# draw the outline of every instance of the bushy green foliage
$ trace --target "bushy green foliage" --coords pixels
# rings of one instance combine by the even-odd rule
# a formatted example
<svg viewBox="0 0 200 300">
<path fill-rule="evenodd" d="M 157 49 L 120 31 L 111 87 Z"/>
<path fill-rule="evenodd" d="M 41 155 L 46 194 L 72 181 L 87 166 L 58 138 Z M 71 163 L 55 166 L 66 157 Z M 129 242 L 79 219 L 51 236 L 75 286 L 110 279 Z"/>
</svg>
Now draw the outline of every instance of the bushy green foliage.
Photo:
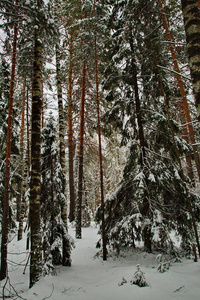
<svg viewBox="0 0 200 300">
<path fill-rule="evenodd" d="M 43 244 L 45 256 L 45 261 L 48 266 L 61 264 L 71 266 L 71 249 L 73 246 L 73 242 L 71 238 L 68 234 L 61 218 L 61 204 L 65 202 L 65 195 L 64 193 L 65 181 L 59 161 L 56 137 L 56 131 L 55 122 L 52 115 L 50 115 L 47 121 L 46 127 L 43 128 L 42 134 L 43 138 L 42 149 L 42 183 L 41 206 L 41 214 L 43 227 L 42 228 L 44 239 Z M 67 249 L 63 249 L 64 246 Z M 65 256 L 62 254 L 65 253 Z"/>
</svg>

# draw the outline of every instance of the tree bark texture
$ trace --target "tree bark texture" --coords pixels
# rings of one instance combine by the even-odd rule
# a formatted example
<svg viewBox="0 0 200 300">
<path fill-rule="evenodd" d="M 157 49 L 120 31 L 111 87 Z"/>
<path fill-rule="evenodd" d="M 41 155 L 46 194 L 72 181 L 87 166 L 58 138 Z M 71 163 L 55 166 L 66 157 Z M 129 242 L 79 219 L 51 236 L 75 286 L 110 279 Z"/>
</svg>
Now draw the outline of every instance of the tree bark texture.
<svg viewBox="0 0 200 300">
<path fill-rule="evenodd" d="M 186 37 L 188 53 L 189 63 L 192 80 L 193 89 L 194 93 L 196 106 L 198 114 L 199 122 L 200 120 L 200 10 L 199 12 L 200 5 L 199 1 L 195 0 L 181 0 L 184 20 L 184 22 Z"/>
<path fill-rule="evenodd" d="M 74 221 L 75 219 L 75 199 L 74 178 L 74 161 L 73 163 L 74 155 L 74 151 L 73 132 L 73 128 L 72 107 L 72 100 L 73 80 L 73 67 L 72 63 L 73 51 L 73 34 L 71 31 L 70 37 L 69 50 L 70 54 L 69 63 L 69 68 L 68 89 L 68 140 L 69 160 L 69 181 L 70 201 L 70 211 L 69 216 L 70 222 Z"/>
<path fill-rule="evenodd" d="M 7 273 L 7 247 L 8 241 L 9 219 L 9 194 L 10 174 L 10 170 L 11 148 L 12 127 L 13 111 L 13 106 L 14 88 L 15 80 L 16 58 L 17 42 L 18 26 L 15 22 L 14 29 L 13 45 L 12 52 L 13 50 L 12 57 L 12 68 L 11 73 L 10 90 L 9 99 L 8 116 L 7 139 L 6 157 L 5 176 L 4 194 L 3 205 L 3 209 L 2 230 L 1 253 L 1 261 L 0 280 L 4 279 L 6 277 Z M 17 1 L 16 4 L 18 3 Z"/>
<path fill-rule="evenodd" d="M 31 248 L 30 265 L 30 288 L 38 281 L 41 276 L 42 272 L 42 258 L 41 243 L 42 245 L 41 228 L 40 207 L 41 185 L 41 127 L 42 103 L 41 90 L 42 68 L 42 47 L 41 42 L 39 38 L 38 29 L 35 29 L 35 36 L 34 59 L 33 82 L 32 109 L 32 121 L 31 144 L 31 170 L 30 193 L 30 210 L 29 214 L 30 218 Z"/>
<path fill-rule="evenodd" d="M 95 30 L 95 56 L 95 73 L 96 91 L 96 95 L 97 115 L 97 124 L 98 134 L 99 150 L 99 154 L 100 182 L 101 200 L 102 220 L 102 229 L 101 227 L 102 233 L 102 238 L 103 256 L 103 260 L 107 260 L 106 238 L 105 223 L 105 218 L 104 199 L 104 187 L 103 174 L 102 155 L 102 150 L 101 133 L 100 114 L 99 96 L 99 92 L 98 73 L 98 63 L 97 50 L 97 46 L 96 27 Z M 96 1 L 94 0 L 94 16 L 96 19 Z"/>
<path fill-rule="evenodd" d="M 190 143 L 192 147 L 196 166 L 197 171 L 199 179 L 200 179 L 200 162 L 199 155 L 196 144 L 195 140 L 194 131 L 191 121 L 190 112 L 184 86 L 181 75 L 180 76 L 180 71 L 175 50 L 173 39 L 170 32 L 168 20 L 163 7 L 162 0 L 158 0 L 158 2 L 161 12 L 163 21 L 163 25 L 165 29 L 173 62 L 174 67 L 175 75 L 174 75 L 177 82 L 177 85 L 179 89 L 181 96 L 180 108 L 181 112 L 185 117 L 186 122 L 183 124 L 187 123 L 186 127 L 188 128 L 188 135 Z M 197 2 L 196 0 L 196 4 L 197 6 Z"/>
<path fill-rule="evenodd" d="M 18 240 L 21 240 L 22 238 L 23 226 L 23 212 L 22 212 L 24 209 L 24 202 L 22 205 L 23 199 L 23 192 L 24 172 L 24 137 L 25 117 L 25 110 L 26 90 L 26 80 L 25 78 L 24 82 L 22 98 L 22 102 L 21 119 L 20 141 L 20 157 L 21 155 L 20 169 L 19 171 L 21 178 L 19 185 L 18 194 L 19 192 L 17 207 L 17 220 L 19 221 Z"/>
<path fill-rule="evenodd" d="M 85 97 L 86 77 L 86 69 L 85 60 L 83 63 L 82 80 L 81 101 L 80 123 L 79 147 L 79 163 L 78 184 L 78 191 L 76 207 L 76 238 L 81 240 L 82 236 L 82 227 L 81 229 L 82 221 L 82 206 L 83 186 L 83 157 L 84 137 L 84 133 L 85 103 Z"/>
<path fill-rule="evenodd" d="M 58 100 L 59 120 L 59 132 L 60 152 L 60 162 L 63 174 L 66 179 L 65 160 L 65 146 L 64 137 L 65 135 L 64 118 L 63 104 L 62 97 L 62 88 L 61 81 L 60 62 L 60 52 L 58 44 L 56 46 L 56 62 L 57 82 L 57 94 Z M 63 222 L 67 229 L 67 204 L 65 203 L 64 202 L 61 206 L 61 215 Z M 65 188 L 66 186 L 65 184 L 63 191 L 63 192 L 66 197 L 66 192 Z"/>
</svg>

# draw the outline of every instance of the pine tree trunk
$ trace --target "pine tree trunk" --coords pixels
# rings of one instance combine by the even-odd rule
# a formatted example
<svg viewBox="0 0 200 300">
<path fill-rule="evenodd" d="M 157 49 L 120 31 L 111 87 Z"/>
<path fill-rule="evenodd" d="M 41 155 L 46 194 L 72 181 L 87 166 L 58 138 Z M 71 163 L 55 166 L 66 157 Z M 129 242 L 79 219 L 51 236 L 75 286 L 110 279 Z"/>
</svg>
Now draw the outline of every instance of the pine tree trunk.
<svg viewBox="0 0 200 300">
<path fill-rule="evenodd" d="M 9 219 L 9 193 L 10 171 L 11 148 L 12 125 L 13 111 L 14 83 L 15 85 L 16 54 L 17 46 L 17 42 L 18 26 L 15 22 L 14 29 L 13 45 L 12 62 L 11 78 L 10 85 L 9 103 L 8 112 L 8 116 L 7 139 L 6 157 L 5 176 L 4 195 L 3 206 L 3 210 L 2 229 L 1 252 L 1 261 L 0 280 L 4 279 L 6 277 L 7 273 L 7 247 L 8 241 Z M 17 0 L 15 4 L 18 4 Z"/>
<path fill-rule="evenodd" d="M 69 65 L 69 69 L 68 90 L 68 139 L 69 159 L 69 181 L 70 201 L 70 211 L 69 216 L 70 222 L 71 222 L 75 220 L 75 199 L 74 178 L 74 161 L 73 163 L 74 155 L 74 150 L 73 135 L 73 131 L 72 110 L 72 99 L 73 79 L 73 68 L 72 64 L 73 50 L 73 33 L 71 33 L 70 36 L 69 52 L 70 52 Z"/>
<path fill-rule="evenodd" d="M 82 206 L 83 186 L 83 155 L 84 135 L 84 130 L 85 104 L 85 96 L 86 76 L 86 67 L 85 62 L 83 62 L 82 81 L 81 99 L 80 126 L 79 146 L 79 165 L 78 184 L 78 191 L 76 209 L 76 238 L 81 240 L 82 236 L 82 228 L 81 230 L 82 222 Z"/>
<path fill-rule="evenodd" d="M 33 82 L 32 111 L 31 153 L 31 170 L 30 193 L 30 210 L 29 214 L 30 218 L 31 248 L 30 265 L 30 288 L 38 281 L 42 274 L 42 253 L 41 248 L 42 244 L 41 229 L 40 207 L 41 185 L 41 132 L 42 98 L 41 88 L 42 70 L 42 46 L 39 37 L 38 29 L 35 27 L 35 35 L 34 39 L 35 43 L 34 52 L 34 59 Z"/>
<path fill-rule="evenodd" d="M 64 119 L 64 115 L 62 97 L 62 89 L 61 82 L 60 63 L 60 52 L 58 44 L 56 46 L 56 62 L 57 82 L 57 95 L 58 99 L 59 119 L 59 132 L 60 152 L 60 162 L 63 174 L 66 179 L 65 160 L 65 145 L 64 138 L 65 134 Z M 67 205 L 66 203 L 61 205 L 61 216 L 64 224 L 65 224 L 67 230 Z M 66 191 L 65 190 L 66 184 L 64 187 L 63 193 L 66 195 Z"/>
<path fill-rule="evenodd" d="M 104 187 L 103 174 L 102 155 L 102 150 L 101 133 L 100 116 L 99 97 L 99 92 L 98 73 L 98 65 L 97 50 L 97 46 L 96 27 L 95 29 L 95 71 L 96 91 L 96 95 L 97 115 L 97 126 L 98 132 L 99 152 L 99 160 L 100 176 L 100 180 L 101 200 L 101 211 L 102 217 L 101 221 L 102 221 L 101 225 L 102 235 L 103 258 L 103 260 L 107 260 L 106 238 L 105 223 L 105 219 L 104 200 Z M 94 0 L 94 16 L 96 19 L 96 1 Z"/>
<path fill-rule="evenodd" d="M 199 122 L 200 120 L 200 70 L 199 66 L 200 62 L 200 38 L 199 40 L 200 32 L 200 14 L 199 10 L 200 6 L 200 2 L 196 0 L 181 0 L 184 20 L 185 29 L 187 45 L 189 61 L 190 70 L 192 79 L 193 88 L 195 99 L 196 106 L 199 118 Z"/>
<path fill-rule="evenodd" d="M 25 78 L 24 83 L 22 99 L 21 121 L 20 142 L 20 150 L 21 160 L 19 173 L 20 173 L 21 178 L 18 191 L 19 195 L 17 206 L 17 220 L 19 221 L 18 240 L 21 240 L 22 238 L 23 224 L 23 219 L 20 218 L 23 216 L 23 212 L 22 211 L 24 210 L 22 202 L 23 195 L 22 190 L 24 179 L 24 129 L 25 109 L 26 91 L 26 80 Z"/>
<path fill-rule="evenodd" d="M 158 0 L 158 4 L 159 4 L 162 16 L 164 28 L 165 28 L 166 33 L 173 62 L 175 74 L 175 78 L 177 82 L 177 85 L 179 89 L 181 96 L 181 100 L 180 109 L 182 109 L 185 116 L 186 122 L 187 120 L 187 125 L 189 133 L 188 138 L 189 136 L 190 143 L 193 149 L 193 152 L 197 171 L 199 179 L 200 179 L 200 161 L 194 135 L 194 130 L 191 121 L 190 112 L 188 104 L 184 86 L 180 72 L 176 55 L 175 50 L 173 39 L 170 32 L 169 27 L 168 21 L 167 17 L 163 8 L 162 1 Z"/>
</svg>

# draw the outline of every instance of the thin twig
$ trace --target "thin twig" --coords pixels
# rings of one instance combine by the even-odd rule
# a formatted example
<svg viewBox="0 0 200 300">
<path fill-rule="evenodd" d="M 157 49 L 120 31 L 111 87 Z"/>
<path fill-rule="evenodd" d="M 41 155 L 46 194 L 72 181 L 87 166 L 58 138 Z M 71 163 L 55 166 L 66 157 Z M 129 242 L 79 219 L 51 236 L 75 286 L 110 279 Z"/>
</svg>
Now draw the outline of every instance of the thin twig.
<svg viewBox="0 0 200 300">
<path fill-rule="evenodd" d="M 43 298 L 41 299 L 44 300 L 49 299 L 52 295 L 54 291 L 54 285 L 52 283 L 52 290 L 50 295 Z"/>
</svg>

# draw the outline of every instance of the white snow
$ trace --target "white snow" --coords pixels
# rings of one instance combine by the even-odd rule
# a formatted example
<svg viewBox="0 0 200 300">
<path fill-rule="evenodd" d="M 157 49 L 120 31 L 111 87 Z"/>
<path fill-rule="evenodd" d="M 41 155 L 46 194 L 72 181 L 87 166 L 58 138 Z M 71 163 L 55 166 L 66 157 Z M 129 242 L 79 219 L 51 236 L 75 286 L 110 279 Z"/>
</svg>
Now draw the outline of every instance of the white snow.
<svg viewBox="0 0 200 300">
<path fill-rule="evenodd" d="M 76 300 L 119 300 L 123 299 L 130 300 L 155 300 L 159 299 L 166 300 L 172 299 L 191 300 L 200 300 L 200 286 L 199 282 L 200 268 L 200 262 L 194 263 L 192 259 L 185 259 L 180 263 L 171 263 L 170 269 L 163 273 L 157 271 L 158 262 L 156 259 L 159 253 L 149 254 L 141 251 L 141 249 L 134 249 L 117 257 L 113 255 L 108 257 L 108 261 L 103 261 L 101 257 L 95 256 L 98 250 L 95 247 L 98 239 L 97 228 L 92 227 L 88 228 L 83 228 L 82 240 L 76 240 L 76 247 L 72 252 L 72 267 L 57 267 L 57 274 L 44 277 L 29 290 L 29 281 L 28 266 L 24 275 L 23 273 L 28 255 L 24 249 L 26 243 L 25 239 L 19 242 L 16 241 L 16 236 L 9 244 L 9 276 L 11 284 L 23 299 L 30 300 L 42 300 L 46 299 L 57 300 L 67 299 Z M 130 283 L 137 269 L 138 263 L 142 272 L 144 272 L 148 287 L 139 287 Z M 0 283 L 0 294 L 5 283 L 5 280 Z M 73 238 L 75 236 L 74 229 L 70 228 L 70 233 Z M 13 290 L 7 281 L 6 288 Z M 14 296 L 12 299 L 21 299 Z M 21 265 L 18 265 L 19 261 Z"/>
</svg>

